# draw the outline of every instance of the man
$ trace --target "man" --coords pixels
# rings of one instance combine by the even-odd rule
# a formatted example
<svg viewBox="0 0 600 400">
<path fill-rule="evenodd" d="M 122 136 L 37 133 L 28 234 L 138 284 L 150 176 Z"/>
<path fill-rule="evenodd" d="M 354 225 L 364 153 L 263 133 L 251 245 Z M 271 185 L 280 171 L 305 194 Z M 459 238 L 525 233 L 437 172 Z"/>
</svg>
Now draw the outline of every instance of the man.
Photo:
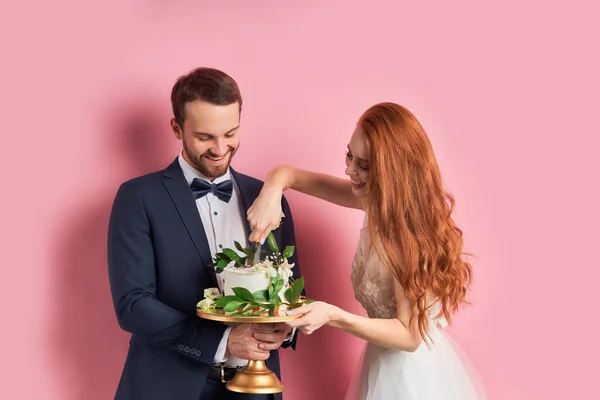
<svg viewBox="0 0 600 400">
<path fill-rule="evenodd" d="M 199 68 L 176 80 L 171 96 L 174 116 L 171 121 L 172 130 L 176 138 L 182 141 L 182 151 L 175 161 L 164 170 L 133 179 L 122 184 L 115 198 L 110 220 L 108 236 L 108 256 L 109 276 L 115 309 L 120 327 L 132 334 L 129 351 L 115 399 L 122 400 L 254 400 L 281 399 L 281 395 L 254 395 L 234 393 L 225 389 L 225 384 L 248 359 L 267 360 L 267 366 L 279 376 L 278 347 L 294 346 L 295 337 L 285 324 L 241 324 L 230 326 L 196 317 L 195 307 L 206 288 L 223 286 L 213 268 L 209 267 L 215 253 L 224 247 L 230 247 L 236 239 L 246 247 L 251 230 L 244 215 L 263 187 L 261 181 L 239 173 L 230 168 L 230 162 L 239 146 L 242 99 L 237 83 L 227 74 L 211 68 Z M 286 217 L 274 234 L 281 245 L 295 245 L 294 226 L 286 199 L 282 204 Z M 294 276 L 300 277 L 297 259 L 294 255 Z"/>
</svg>

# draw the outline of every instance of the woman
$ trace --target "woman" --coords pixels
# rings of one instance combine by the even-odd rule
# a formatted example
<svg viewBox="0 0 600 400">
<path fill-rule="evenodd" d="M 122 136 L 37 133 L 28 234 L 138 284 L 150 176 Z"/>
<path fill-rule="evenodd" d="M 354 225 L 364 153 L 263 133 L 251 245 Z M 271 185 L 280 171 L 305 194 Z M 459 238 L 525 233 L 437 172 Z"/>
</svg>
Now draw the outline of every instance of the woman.
<svg viewBox="0 0 600 400">
<path fill-rule="evenodd" d="M 361 368 L 347 395 L 348 399 L 455 400 L 482 399 L 483 395 L 441 329 L 456 311 L 466 303 L 466 294 L 472 279 L 472 266 L 464 259 L 462 233 L 451 218 L 455 199 L 443 189 L 441 174 L 429 139 L 415 116 L 402 106 L 391 103 L 381 103 L 370 108 L 361 116 L 349 143 L 346 158 L 346 172 L 351 181 L 283 166 L 275 168 L 268 175 L 260 195 L 247 213 L 253 231 L 250 240 L 262 240 L 279 225 L 281 215 L 281 197 L 284 190 L 291 188 L 345 207 L 365 210 L 364 223 L 352 268 L 352 282 L 355 294 L 368 313 L 368 318 L 352 314 L 327 303 L 316 302 L 291 312 L 304 315 L 289 323 L 307 335 L 324 325 L 336 327 L 367 341 Z"/>
</svg>

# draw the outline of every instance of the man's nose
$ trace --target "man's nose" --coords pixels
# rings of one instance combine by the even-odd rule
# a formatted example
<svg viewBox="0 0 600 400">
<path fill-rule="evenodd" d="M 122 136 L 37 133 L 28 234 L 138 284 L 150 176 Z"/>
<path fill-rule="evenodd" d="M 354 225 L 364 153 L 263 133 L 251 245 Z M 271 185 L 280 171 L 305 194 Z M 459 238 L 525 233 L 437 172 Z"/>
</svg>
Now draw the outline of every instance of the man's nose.
<svg viewBox="0 0 600 400">
<path fill-rule="evenodd" d="M 223 140 L 221 138 L 217 138 L 215 141 L 214 145 L 211 149 L 214 155 L 219 156 L 223 156 L 226 154 L 227 150 L 227 146 Z"/>
</svg>

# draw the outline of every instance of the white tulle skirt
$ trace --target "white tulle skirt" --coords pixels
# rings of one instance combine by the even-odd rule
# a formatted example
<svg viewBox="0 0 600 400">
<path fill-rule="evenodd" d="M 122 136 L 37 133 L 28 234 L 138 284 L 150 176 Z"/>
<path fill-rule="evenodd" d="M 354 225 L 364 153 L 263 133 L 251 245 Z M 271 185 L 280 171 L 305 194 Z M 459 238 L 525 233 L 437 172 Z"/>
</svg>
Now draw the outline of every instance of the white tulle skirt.
<svg viewBox="0 0 600 400">
<path fill-rule="evenodd" d="M 388 349 L 367 343 L 363 352 L 357 372 L 352 380 L 345 400 L 481 400 L 486 398 L 484 390 L 480 380 L 466 357 L 455 342 L 433 323 L 429 333 L 435 343 L 428 346 L 424 343 L 413 353 Z"/>
</svg>

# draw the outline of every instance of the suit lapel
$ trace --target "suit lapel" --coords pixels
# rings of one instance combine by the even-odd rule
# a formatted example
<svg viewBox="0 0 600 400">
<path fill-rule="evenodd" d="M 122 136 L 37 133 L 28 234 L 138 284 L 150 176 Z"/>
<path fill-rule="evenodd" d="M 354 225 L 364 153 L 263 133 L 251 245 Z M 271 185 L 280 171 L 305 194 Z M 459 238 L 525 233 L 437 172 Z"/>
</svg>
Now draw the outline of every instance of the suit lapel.
<svg viewBox="0 0 600 400">
<path fill-rule="evenodd" d="M 218 284 L 215 271 L 213 267 L 207 267 L 212 261 L 210 249 L 202 221 L 190 188 L 186 181 L 177 158 L 163 173 L 163 183 L 167 190 L 200 256 L 215 286 Z"/>
</svg>

